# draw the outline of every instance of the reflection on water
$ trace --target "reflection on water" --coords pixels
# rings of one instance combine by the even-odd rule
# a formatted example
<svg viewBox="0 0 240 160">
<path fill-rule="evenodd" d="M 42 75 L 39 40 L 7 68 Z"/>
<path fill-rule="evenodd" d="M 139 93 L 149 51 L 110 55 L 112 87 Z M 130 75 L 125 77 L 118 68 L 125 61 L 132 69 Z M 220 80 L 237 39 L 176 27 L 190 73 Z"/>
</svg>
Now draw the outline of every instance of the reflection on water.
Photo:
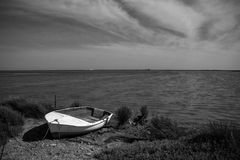
<svg viewBox="0 0 240 160">
<path fill-rule="evenodd" d="M 1 100 L 5 99 L 9 96 L 22 96 L 34 100 L 53 103 L 53 98 L 56 93 L 58 98 L 57 102 L 59 106 L 65 106 L 74 101 L 78 101 L 82 104 L 87 104 L 113 111 L 120 106 L 128 106 L 135 110 L 139 106 L 146 104 L 151 109 L 152 115 L 157 114 L 169 116 L 179 121 L 183 124 L 189 124 L 202 123 L 211 120 L 228 120 L 237 123 L 240 119 L 240 72 L 222 71 L 55 71 L 47 71 L 45 72 L 5 72 L 0 73 L 0 87 L 1 91 L 0 96 Z"/>
</svg>

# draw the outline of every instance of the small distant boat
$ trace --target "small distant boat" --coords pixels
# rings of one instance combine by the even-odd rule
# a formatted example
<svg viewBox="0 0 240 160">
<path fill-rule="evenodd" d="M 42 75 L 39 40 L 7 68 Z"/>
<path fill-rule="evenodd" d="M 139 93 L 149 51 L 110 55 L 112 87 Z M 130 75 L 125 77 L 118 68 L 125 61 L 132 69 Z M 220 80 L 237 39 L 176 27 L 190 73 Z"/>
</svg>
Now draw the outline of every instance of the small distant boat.
<svg viewBox="0 0 240 160">
<path fill-rule="evenodd" d="M 66 136 L 73 136 L 82 134 L 90 132 L 101 128 L 109 122 L 113 114 L 113 113 L 100 109 L 87 106 L 82 106 L 84 107 L 75 107 L 62 109 L 53 111 L 45 115 L 45 119 L 47 120 L 50 131 L 53 137 L 58 138 Z"/>
</svg>

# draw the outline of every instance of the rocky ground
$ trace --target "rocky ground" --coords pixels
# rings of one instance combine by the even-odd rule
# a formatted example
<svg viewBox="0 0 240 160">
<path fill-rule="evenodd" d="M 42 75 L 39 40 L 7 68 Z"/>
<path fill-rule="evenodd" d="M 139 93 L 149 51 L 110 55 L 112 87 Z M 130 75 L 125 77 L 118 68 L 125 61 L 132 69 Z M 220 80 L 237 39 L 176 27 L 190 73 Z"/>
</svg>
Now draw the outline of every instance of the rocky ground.
<svg viewBox="0 0 240 160">
<path fill-rule="evenodd" d="M 124 143 L 121 139 L 117 138 L 111 138 L 114 137 L 122 137 L 125 133 L 122 131 L 114 129 L 110 126 L 108 126 L 97 131 L 84 135 L 72 138 L 52 139 L 50 133 L 46 133 L 48 129 L 47 124 L 43 121 L 32 119 L 26 119 L 23 131 L 21 135 L 15 139 L 10 139 L 5 148 L 3 159 L 15 160 L 28 160 L 32 159 L 37 160 L 49 160 L 66 159 L 64 160 L 71 159 L 95 159 L 94 155 L 102 150 L 102 149 L 115 147 Z"/>
</svg>

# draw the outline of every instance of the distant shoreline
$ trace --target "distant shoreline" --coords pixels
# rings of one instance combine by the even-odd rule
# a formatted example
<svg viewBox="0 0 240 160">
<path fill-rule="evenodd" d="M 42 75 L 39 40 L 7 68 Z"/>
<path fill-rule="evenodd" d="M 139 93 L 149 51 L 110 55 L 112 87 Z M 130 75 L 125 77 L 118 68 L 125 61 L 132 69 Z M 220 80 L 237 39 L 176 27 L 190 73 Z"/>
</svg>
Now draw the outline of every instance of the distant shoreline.
<svg viewBox="0 0 240 160">
<path fill-rule="evenodd" d="M 81 70 L 0 70 L 0 73 L 43 73 L 60 72 L 116 72 L 145 72 L 158 71 L 156 72 L 163 71 L 172 72 L 176 71 L 191 72 L 204 72 L 202 71 L 210 72 L 214 71 L 219 72 L 240 72 L 240 70 L 210 70 L 212 69 L 206 70 L 184 70 L 178 69 L 180 70 L 162 69 L 83 69 Z"/>
</svg>

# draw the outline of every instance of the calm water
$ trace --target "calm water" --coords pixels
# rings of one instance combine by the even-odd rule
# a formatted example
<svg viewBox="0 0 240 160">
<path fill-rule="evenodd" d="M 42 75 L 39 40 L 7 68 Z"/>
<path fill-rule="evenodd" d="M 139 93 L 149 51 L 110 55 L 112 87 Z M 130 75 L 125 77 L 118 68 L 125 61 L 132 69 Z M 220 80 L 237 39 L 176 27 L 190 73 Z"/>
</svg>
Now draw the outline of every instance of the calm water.
<svg viewBox="0 0 240 160">
<path fill-rule="evenodd" d="M 190 125 L 198 123 L 204 123 L 210 120 L 228 120 L 236 123 L 240 123 L 240 72 L 222 71 L 47 71 L 43 72 L 0 72 L 0 99 L 1 101 L 11 96 L 19 96 L 40 102 L 44 102 L 53 103 L 54 95 L 57 95 L 57 106 L 66 106 L 75 101 L 112 111 L 121 106 L 128 106 L 135 110 L 142 105 L 148 105 L 151 111 L 151 115 L 159 114 L 168 116 L 186 125 Z"/>
</svg>

